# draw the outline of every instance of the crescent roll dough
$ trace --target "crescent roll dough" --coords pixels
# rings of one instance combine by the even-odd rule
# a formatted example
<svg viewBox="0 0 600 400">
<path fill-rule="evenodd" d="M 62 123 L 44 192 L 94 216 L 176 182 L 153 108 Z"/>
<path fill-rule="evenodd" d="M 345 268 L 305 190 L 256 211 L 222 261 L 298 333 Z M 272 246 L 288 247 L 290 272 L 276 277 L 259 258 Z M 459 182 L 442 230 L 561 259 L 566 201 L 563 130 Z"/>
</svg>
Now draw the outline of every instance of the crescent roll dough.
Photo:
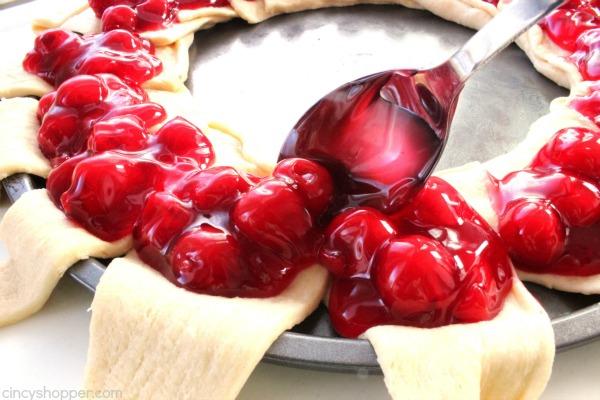
<svg viewBox="0 0 600 400">
<path fill-rule="evenodd" d="M 251 373 L 266 351 L 280 334 L 306 318 L 318 305 L 326 289 L 328 273 L 323 267 L 316 265 L 300 273 L 288 288 L 278 296 L 264 299 L 228 298 L 196 294 L 176 287 L 154 270 L 140 262 L 135 255 L 131 254 L 125 258 L 116 259 L 110 264 L 99 285 L 92 306 L 92 320 L 90 328 L 90 344 L 84 385 L 86 389 L 110 388 L 122 391 L 124 398 L 135 399 L 216 399 L 222 400 L 235 398 Z"/>
</svg>

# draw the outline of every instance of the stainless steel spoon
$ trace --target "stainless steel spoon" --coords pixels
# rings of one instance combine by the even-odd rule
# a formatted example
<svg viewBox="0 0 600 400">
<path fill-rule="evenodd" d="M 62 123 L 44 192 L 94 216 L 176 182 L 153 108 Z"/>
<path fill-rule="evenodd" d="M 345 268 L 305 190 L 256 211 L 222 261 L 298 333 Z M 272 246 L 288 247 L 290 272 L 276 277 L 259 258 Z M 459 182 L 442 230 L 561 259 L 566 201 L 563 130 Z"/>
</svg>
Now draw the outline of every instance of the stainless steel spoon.
<svg viewBox="0 0 600 400">
<path fill-rule="evenodd" d="M 437 163 L 447 140 L 458 98 L 465 83 L 472 74 L 539 20 L 565 1 L 563 0 L 520 0 L 511 2 L 445 62 L 431 69 L 411 70 L 391 70 L 367 76 L 341 86 L 322 98 L 303 115 L 288 135 L 281 149 L 279 158 L 301 157 L 315 160 L 326 166 L 335 177 L 337 188 L 332 211 L 351 206 L 372 206 L 386 213 L 394 213 L 418 191 Z"/>
</svg>

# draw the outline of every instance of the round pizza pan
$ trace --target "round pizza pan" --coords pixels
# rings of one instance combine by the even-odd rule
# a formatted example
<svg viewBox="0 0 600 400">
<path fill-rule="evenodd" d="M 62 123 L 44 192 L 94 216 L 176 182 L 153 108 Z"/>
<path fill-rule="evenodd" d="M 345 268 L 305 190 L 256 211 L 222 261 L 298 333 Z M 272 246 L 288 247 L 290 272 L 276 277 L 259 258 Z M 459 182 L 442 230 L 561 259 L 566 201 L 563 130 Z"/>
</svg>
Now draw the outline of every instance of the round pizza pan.
<svg viewBox="0 0 600 400">
<path fill-rule="evenodd" d="M 319 98 L 342 83 L 376 72 L 396 68 L 413 68 L 434 66 L 449 56 L 475 32 L 469 29 L 443 20 L 423 11 L 384 5 L 367 5 L 309 11 L 279 16 L 254 26 L 237 19 L 196 34 L 193 46 L 190 50 L 190 72 L 187 85 L 197 99 L 199 115 L 252 133 L 253 139 L 248 150 L 265 159 L 276 160 L 281 143 L 298 118 Z M 531 123 L 548 112 L 550 101 L 569 92 L 537 73 L 522 51 L 514 45 L 502 52 L 468 82 L 461 96 L 447 147 L 437 169 L 453 167 L 473 161 L 484 161 L 511 150 L 525 135 Z M 374 373 L 380 372 L 374 351 L 368 341 L 340 338 L 331 326 L 325 307 L 321 306 L 301 324 L 281 336 L 271 347 L 265 356 L 266 361 L 295 367 L 345 372 Z M 550 290 L 534 284 L 526 284 L 551 317 L 557 350 L 564 350 L 600 337 L 600 295 L 589 296 Z M 95 259 L 77 263 L 67 272 L 90 290 L 94 290 L 105 265 Z M 6 191 L 14 201 L 25 191 L 44 184 L 29 176 L 21 174 L 3 180 Z"/>
</svg>

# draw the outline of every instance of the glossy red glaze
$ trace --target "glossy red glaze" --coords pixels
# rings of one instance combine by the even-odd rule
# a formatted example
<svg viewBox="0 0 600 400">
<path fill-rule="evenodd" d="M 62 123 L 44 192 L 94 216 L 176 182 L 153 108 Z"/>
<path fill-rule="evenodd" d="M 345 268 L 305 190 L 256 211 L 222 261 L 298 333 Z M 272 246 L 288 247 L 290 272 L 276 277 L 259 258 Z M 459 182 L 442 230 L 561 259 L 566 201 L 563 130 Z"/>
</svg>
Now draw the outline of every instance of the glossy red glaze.
<svg viewBox="0 0 600 400">
<path fill-rule="evenodd" d="M 387 73 L 370 76 L 347 84 L 332 92 L 312 107 L 302 118 L 288 137 L 281 151 L 280 158 L 299 157 L 313 160 L 325 166 L 333 174 L 336 185 L 336 196 L 334 210 L 358 206 L 370 206 L 387 214 L 396 211 L 418 191 L 427 177 L 428 167 L 434 163 L 441 148 L 440 139 L 427 122 L 410 111 L 380 97 L 380 90 L 394 77 Z"/>
<path fill-rule="evenodd" d="M 567 128 L 559 130 L 537 154 L 530 166 L 534 169 L 549 169 L 563 171 L 565 172 L 570 171 L 594 181 L 600 181 L 600 157 L 596 156 L 600 153 L 600 133 L 586 128 L 578 127 L 580 128 Z"/>
<path fill-rule="evenodd" d="M 487 3 L 489 3 L 495 6 L 496 7 L 498 6 L 499 0 L 481 0 Z"/>
<path fill-rule="evenodd" d="M 139 84 L 159 73 L 161 67 L 149 42 L 119 28 L 135 31 L 162 28 L 176 21 L 177 9 L 228 6 L 227 0 L 203 1 L 146 0 L 140 1 L 91 1 L 107 34 L 81 37 L 59 30 L 50 31 L 36 40 L 36 49 L 28 55 L 23 65 L 60 88 L 41 99 L 38 114 L 41 123 L 40 146 L 56 167 L 49 176 L 47 187 L 53 200 L 69 217 L 100 238 L 111 241 L 133 234 L 135 246 L 141 258 L 176 284 L 197 292 L 228 296 L 270 297 L 281 292 L 303 268 L 315 262 L 318 255 L 336 276 L 329 301 L 333 321 L 340 334 L 352 337 L 377 324 L 401 324 L 427 327 L 487 320 L 497 315 L 510 288 L 511 270 L 507 255 L 497 236 L 446 182 L 433 177 L 419 193 L 425 177 L 420 168 L 434 159 L 440 148 L 437 133 L 421 118 L 379 97 L 379 91 L 388 79 L 377 75 L 349 85 L 344 96 L 331 96 L 311 111 L 324 117 L 317 123 L 315 137 L 300 140 L 269 177 L 260 179 L 225 167 L 210 167 L 215 159 L 210 143 L 198 129 L 179 117 L 167 123 L 154 134 L 148 128 L 165 120 L 164 108 L 149 102 Z M 334 218 L 323 237 L 323 225 L 341 209 L 358 205 L 376 207 L 392 216 L 366 207 L 348 210 Z M 340 105 L 357 96 L 360 101 L 348 114 L 342 114 Z M 320 163 L 292 157 L 296 155 L 312 158 Z M 103 72 L 117 74 L 109 75 L 74 75 Z M 576 211 L 568 201 L 563 208 Z M 402 137 L 404 142 L 386 146 Z"/>
<path fill-rule="evenodd" d="M 600 0 L 570 0 L 544 18 L 539 25 L 551 41 L 566 51 L 568 57 L 577 67 L 584 80 L 597 80 L 600 76 L 600 66 L 597 62 L 597 53 L 600 49 Z"/>
<path fill-rule="evenodd" d="M 576 96 L 569 101 L 569 107 L 577 111 L 600 127 L 600 85 L 597 81 L 590 84 L 590 90 L 588 94 Z"/>
<path fill-rule="evenodd" d="M 128 84 L 137 86 L 159 74 L 162 70 L 162 62 L 154 56 L 154 48 L 150 41 L 124 30 L 117 30 L 102 34 L 81 36 L 69 31 L 61 29 L 52 29 L 44 32 L 35 39 L 34 49 L 27 54 L 23 62 L 23 66 L 26 71 L 38 75 L 56 88 L 70 78 L 78 75 L 107 73 L 112 74 L 120 78 Z"/>
<path fill-rule="evenodd" d="M 336 330 L 346 337 L 356 337 L 372 326 L 390 324 L 396 324 L 423 327 L 434 327 L 454 323 L 467 323 L 491 319 L 498 314 L 511 287 L 512 269 L 505 246 L 497 235 L 448 183 L 433 176 L 415 198 L 398 213 L 392 216 L 385 216 L 375 210 L 364 208 L 347 211 L 334 220 L 327 230 L 325 241 L 320 253 L 320 261 L 335 274 L 329 299 L 330 315 Z"/>
<path fill-rule="evenodd" d="M 538 24 L 545 32 L 552 41 L 562 48 L 570 52 L 575 52 L 578 46 L 577 43 L 579 38 L 585 31 L 600 27 L 600 19 L 598 16 L 598 10 L 590 7 L 583 7 L 580 2 L 569 2 L 552 12 Z"/>
<path fill-rule="evenodd" d="M 509 202 L 499 221 L 499 233 L 508 245 L 510 254 L 518 265 L 526 265 L 534 268 L 539 267 L 541 271 L 547 265 L 557 260 L 564 250 L 566 235 L 566 227 L 557 211 L 546 201 L 539 199 L 520 199 Z"/>
<path fill-rule="evenodd" d="M 375 255 L 386 242 L 397 236 L 398 233 L 384 214 L 374 209 L 361 207 L 349 209 L 336 216 L 328 226 L 325 232 L 325 241 L 320 250 L 319 257 L 322 263 L 335 275 L 339 277 L 350 277 L 364 275 L 368 275 Z"/>
<path fill-rule="evenodd" d="M 584 128 L 568 128 L 558 131 L 548 143 L 540 150 L 528 169 L 511 173 L 501 180 L 495 180 L 492 189 L 493 204 L 499 215 L 499 230 L 518 268 L 536 273 L 549 273 L 574 276 L 587 276 L 600 273 L 600 249 L 596 235 L 600 228 L 600 188 L 597 164 L 600 134 Z"/>
<path fill-rule="evenodd" d="M 193 10 L 210 7 L 227 7 L 230 5 L 228 0 L 112 0 L 89 0 L 90 7 L 94 10 L 96 17 L 101 19 L 102 31 L 106 32 L 116 29 L 123 29 L 135 32 L 140 32 L 164 29 L 177 22 L 178 10 Z"/>
<path fill-rule="evenodd" d="M 600 79 L 600 64 L 598 60 L 600 49 L 600 28 L 590 29 L 581 34 L 577 42 L 577 50 L 572 54 L 571 58 L 578 67 L 580 73 L 581 73 L 583 80 L 596 80 Z"/>
<path fill-rule="evenodd" d="M 97 152 L 109 147 L 116 148 L 107 141 L 117 141 L 124 145 L 123 149 L 132 149 L 133 138 L 125 139 L 120 135 L 139 136 L 146 126 L 151 127 L 165 120 L 166 113 L 162 106 L 149 102 L 146 93 L 137 87 L 128 85 L 114 75 L 102 74 L 98 75 L 81 75 L 70 79 L 61 85 L 59 89 L 46 95 L 40 100 L 37 115 L 41 125 L 38 135 L 38 142 L 43 153 L 55 167 L 68 159 L 88 151 Z M 95 138 L 92 143 L 88 143 L 92 134 Z"/>
<path fill-rule="evenodd" d="M 174 283 L 194 291 L 229 296 L 269 297 L 280 293 L 302 269 L 315 262 L 316 249 L 320 239 L 320 229 L 316 222 L 324 210 L 322 198 L 313 201 L 303 193 L 308 175 L 314 178 L 308 181 L 320 182 L 320 188 L 331 196 L 333 186 L 327 171 L 316 164 L 300 159 L 290 159 L 279 165 L 270 177 L 259 179 L 241 174 L 229 167 L 214 167 L 191 174 L 170 192 L 157 192 L 150 196 L 134 232 L 135 246 L 143 260 L 160 271 Z M 293 170 L 302 170 L 304 175 L 288 174 Z"/>
<path fill-rule="evenodd" d="M 134 223 L 138 220 L 147 196 L 156 191 L 162 191 L 177 185 L 191 173 L 205 168 L 215 162 L 212 147 L 200 130 L 182 118 L 176 118 L 164 124 L 156 134 L 150 134 L 142 122 L 134 116 L 106 119 L 97 124 L 88 144 L 89 148 L 102 148 L 102 152 L 86 152 L 70 159 L 51 171 L 47 184 L 51 198 L 67 215 L 99 238 L 109 241 L 118 240 L 132 233 Z M 105 132 L 106 125 L 128 133 L 108 138 L 115 131 Z"/>
<path fill-rule="evenodd" d="M 230 6 L 230 2 L 227 0 L 179 0 L 179 9 L 183 10 L 194 9 L 209 7 L 226 7 Z"/>
</svg>

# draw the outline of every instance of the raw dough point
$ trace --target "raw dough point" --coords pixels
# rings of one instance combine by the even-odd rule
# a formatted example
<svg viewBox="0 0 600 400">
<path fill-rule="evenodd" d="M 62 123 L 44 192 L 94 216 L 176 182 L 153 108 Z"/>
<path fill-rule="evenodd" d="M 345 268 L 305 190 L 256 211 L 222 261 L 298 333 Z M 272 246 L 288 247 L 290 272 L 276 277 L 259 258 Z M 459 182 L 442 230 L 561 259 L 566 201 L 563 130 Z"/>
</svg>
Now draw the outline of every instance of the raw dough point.
<svg viewBox="0 0 600 400">
<path fill-rule="evenodd" d="M 126 239 L 111 243 L 100 240 L 68 220 L 64 214 L 52 203 L 45 188 L 26 193 L 14 204 L 9 209 L 0 223 L 0 238 L 9 253 L 9 258 L 0 262 L 0 327 L 17 322 L 35 313 L 44 305 L 58 281 L 69 267 L 78 261 L 89 257 L 110 258 L 123 254 L 130 246 L 130 240 Z"/>
<path fill-rule="evenodd" d="M 515 279 L 513 287 L 500 314 L 492 320 L 473 324 L 460 324 L 431 329 L 422 329 L 398 326 L 380 326 L 372 328 L 365 332 L 365 337 L 372 343 L 384 374 L 385 383 L 393 399 L 496 399 L 500 400 L 521 399 L 537 399 L 542 393 L 550 376 L 555 351 L 553 333 L 549 318 L 542 307 L 527 291 L 521 282 Z"/>
<path fill-rule="evenodd" d="M 30 98 L 15 98 L 0 101 L 0 180 L 17 173 L 27 173 L 46 178 L 51 170 L 50 164 L 39 148 L 37 140 L 39 125 L 36 115 L 38 101 Z"/>
<path fill-rule="evenodd" d="M 130 399 L 234 399 L 251 373 L 273 342 L 285 331 L 305 319 L 318 305 L 327 285 L 327 272 L 323 267 L 316 265 L 301 272 L 287 289 L 278 296 L 264 299 L 230 298 L 196 294 L 174 286 L 159 273 L 139 261 L 134 253 L 124 258 L 116 259 L 110 264 L 99 285 L 92 306 L 92 320 L 90 330 L 90 344 L 84 387 L 92 390 L 106 388 L 122 391 L 123 397 Z"/>
</svg>

